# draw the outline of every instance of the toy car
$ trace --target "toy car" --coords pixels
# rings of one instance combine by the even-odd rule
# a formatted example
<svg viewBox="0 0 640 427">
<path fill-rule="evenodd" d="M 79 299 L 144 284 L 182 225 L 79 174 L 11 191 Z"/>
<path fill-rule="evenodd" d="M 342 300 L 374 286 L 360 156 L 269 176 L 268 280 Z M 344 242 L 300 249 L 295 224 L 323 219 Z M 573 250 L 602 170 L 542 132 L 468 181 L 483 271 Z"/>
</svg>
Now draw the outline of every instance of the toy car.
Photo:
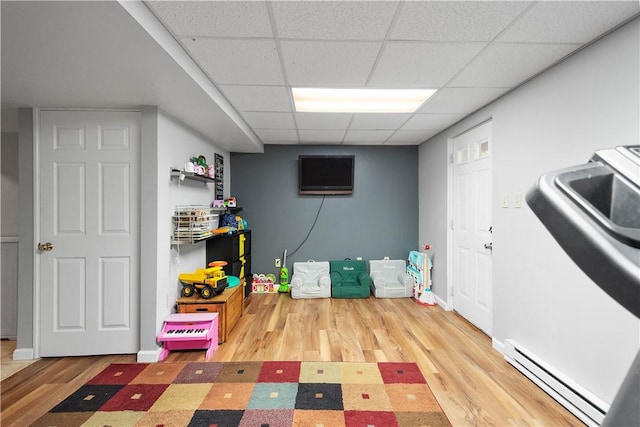
<svg viewBox="0 0 640 427">
<path fill-rule="evenodd" d="M 228 285 L 228 279 L 222 267 L 228 264 L 226 261 L 214 261 L 209 264 L 209 268 L 199 269 L 192 273 L 183 273 L 179 275 L 179 279 L 182 285 L 181 295 L 185 297 L 189 297 L 198 292 L 203 299 L 208 299 L 222 292 Z"/>
</svg>

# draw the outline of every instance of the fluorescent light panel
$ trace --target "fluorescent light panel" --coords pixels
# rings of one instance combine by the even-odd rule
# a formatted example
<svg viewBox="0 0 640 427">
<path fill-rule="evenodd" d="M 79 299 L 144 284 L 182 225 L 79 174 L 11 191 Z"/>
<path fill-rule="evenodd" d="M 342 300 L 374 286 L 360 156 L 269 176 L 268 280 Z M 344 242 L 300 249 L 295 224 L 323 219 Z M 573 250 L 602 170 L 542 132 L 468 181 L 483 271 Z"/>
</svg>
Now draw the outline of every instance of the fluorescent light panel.
<svg viewBox="0 0 640 427">
<path fill-rule="evenodd" d="M 351 113 L 413 113 L 430 97 L 434 94 L 437 90 L 421 89 L 417 90 L 411 89 L 339 89 L 317 88 L 292 88 L 292 92 L 295 106 L 297 112 L 328 112 Z"/>
</svg>

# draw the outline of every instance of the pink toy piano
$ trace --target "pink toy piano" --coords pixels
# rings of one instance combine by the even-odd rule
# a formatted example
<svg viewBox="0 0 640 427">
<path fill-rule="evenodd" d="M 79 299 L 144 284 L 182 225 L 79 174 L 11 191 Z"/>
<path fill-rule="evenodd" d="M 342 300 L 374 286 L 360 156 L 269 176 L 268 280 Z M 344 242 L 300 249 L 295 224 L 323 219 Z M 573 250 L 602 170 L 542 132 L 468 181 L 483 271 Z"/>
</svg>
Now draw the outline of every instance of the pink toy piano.
<svg viewBox="0 0 640 427">
<path fill-rule="evenodd" d="M 163 328 L 157 338 L 158 342 L 163 342 L 164 346 L 159 357 L 159 361 L 163 361 L 171 350 L 202 349 L 207 349 L 206 358 L 208 360 L 213 352 L 218 348 L 218 313 L 184 313 L 182 314 L 172 314 L 165 320 Z"/>
</svg>

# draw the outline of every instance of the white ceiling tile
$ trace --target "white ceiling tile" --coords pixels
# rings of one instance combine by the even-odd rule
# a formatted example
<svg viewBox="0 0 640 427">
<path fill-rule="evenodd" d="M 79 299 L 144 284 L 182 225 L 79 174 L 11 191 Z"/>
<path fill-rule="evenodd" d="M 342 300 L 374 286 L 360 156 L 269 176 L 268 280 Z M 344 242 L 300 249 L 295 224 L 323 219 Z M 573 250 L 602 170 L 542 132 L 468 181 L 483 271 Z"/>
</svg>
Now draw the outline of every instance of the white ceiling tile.
<svg viewBox="0 0 640 427">
<path fill-rule="evenodd" d="M 389 140 L 384 143 L 385 147 L 390 145 L 395 146 L 413 146 L 420 145 L 420 144 L 425 141 L 420 140 L 412 141 L 393 141 Z"/>
<path fill-rule="evenodd" d="M 548 44 L 521 44 L 495 43 L 487 48 L 450 82 L 449 86 L 464 87 L 513 87 L 521 83 L 525 80 L 555 63 L 580 46 L 573 44 L 552 45 Z"/>
<path fill-rule="evenodd" d="M 389 114 L 367 113 L 359 113 L 354 115 L 354 117 L 349 128 L 356 130 L 371 130 L 396 129 L 406 122 L 409 117 L 411 117 L 411 114 L 397 113 Z"/>
<path fill-rule="evenodd" d="M 388 30 L 394 15 L 398 2 L 341 1 L 328 1 L 323 2 L 313 1 L 287 1 L 271 3 L 279 38 L 290 38 L 333 40 L 339 39 L 348 40 L 383 40 Z"/>
<path fill-rule="evenodd" d="M 507 92 L 510 88 L 457 88 L 441 88 L 436 94 L 432 96 L 418 112 L 419 113 L 470 113 L 487 104 L 501 95 Z"/>
<path fill-rule="evenodd" d="M 239 111 L 262 111 L 285 112 L 291 112 L 291 104 L 289 92 L 285 86 L 245 86 L 223 85 L 220 88 L 231 104 Z"/>
<path fill-rule="evenodd" d="M 385 144 L 419 144 L 425 141 L 439 133 L 439 131 L 430 131 L 426 130 L 418 131 L 410 131 L 398 130 L 389 138 Z"/>
<path fill-rule="evenodd" d="M 344 144 L 368 144 L 377 145 L 381 144 L 389 138 L 393 134 L 394 130 L 349 130 L 346 135 L 344 139 Z"/>
<path fill-rule="evenodd" d="M 439 43 L 417 42 L 388 42 L 385 47 L 383 53 L 372 77 L 369 85 L 375 87 L 410 88 L 438 88 L 445 84 L 471 60 L 484 47 L 486 43 Z"/>
<path fill-rule="evenodd" d="M 310 143 L 335 144 L 341 144 L 344 138 L 345 132 L 340 130 L 299 130 L 300 142 L 308 144 Z"/>
<path fill-rule="evenodd" d="M 389 39 L 396 40 L 457 41 L 491 41 L 516 17 L 527 7 L 530 2 L 524 1 L 409 1 L 404 3 L 396 23 Z"/>
<path fill-rule="evenodd" d="M 402 126 L 401 130 L 430 130 L 439 131 L 444 129 L 461 119 L 466 115 L 464 114 L 415 114 Z"/>
<path fill-rule="evenodd" d="M 281 129 L 277 130 L 273 129 L 254 129 L 254 130 L 264 143 L 279 144 L 296 144 L 299 142 L 297 132 L 294 130 L 289 130 Z"/>
<path fill-rule="evenodd" d="M 275 41 L 271 40 L 227 40 L 199 38 L 183 38 L 182 41 L 198 62 L 217 84 L 284 84 L 283 78 Z"/>
<path fill-rule="evenodd" d="M 297 141 L 264 141 L 265 145 L 300 145 L 300 142 L 296 140 Z"/>
<path fill-rule="evenodd" d="M 265 2 L 248 1 L 162 1 L 146 1 L 152 10 L 176 35 L 183 36 L 238 37 L 274 37 Z"/>
<path fill-rule="evenodd" d="M 281 41 L 281 49 L 288 82 L 293 86 L 349 87 L 364 87 L 381 45 L 379 42 L 343 42 Z"/>
<path fill-rule="evenodd" d="M 292 114 L 283 112 L 245 112 L 241 115 L 251 127 L 265 129 L 295 129 L 295 126 Z"/>
<path fill-rule="evenodd" d="M 295 117 L 298 129 L 306 129 L 311 130 L 316 129 L 339 130 L 343 131 L 347 129 L 352 118 L 352 114 L 338 113 L 295 113 Z"/>
<path fill-rule="evenodd" d="M 502 42 L 538 42 L 561 43 L 585 43 L 590 41 L 634 15 L 640 12 L 640 2 L 636 1 L 544 1 L 538 2 L 497 39 Z"/>
</svg>

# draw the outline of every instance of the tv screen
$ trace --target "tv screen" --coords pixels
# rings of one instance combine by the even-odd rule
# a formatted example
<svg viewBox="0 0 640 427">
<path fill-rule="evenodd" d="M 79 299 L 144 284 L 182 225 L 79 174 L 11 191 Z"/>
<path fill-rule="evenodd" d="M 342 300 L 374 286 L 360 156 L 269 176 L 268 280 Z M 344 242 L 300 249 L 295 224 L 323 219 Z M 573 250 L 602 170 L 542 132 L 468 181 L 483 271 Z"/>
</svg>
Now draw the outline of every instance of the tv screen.
<svg viewBox="0 0 640 427">
<path fill-rule="evenodd" d="M 300 155 L 298 160 L 299 174 L 299 194 L 336 195 L 352 194 L 354 186 L 354 155 Z"/>
</svg>

